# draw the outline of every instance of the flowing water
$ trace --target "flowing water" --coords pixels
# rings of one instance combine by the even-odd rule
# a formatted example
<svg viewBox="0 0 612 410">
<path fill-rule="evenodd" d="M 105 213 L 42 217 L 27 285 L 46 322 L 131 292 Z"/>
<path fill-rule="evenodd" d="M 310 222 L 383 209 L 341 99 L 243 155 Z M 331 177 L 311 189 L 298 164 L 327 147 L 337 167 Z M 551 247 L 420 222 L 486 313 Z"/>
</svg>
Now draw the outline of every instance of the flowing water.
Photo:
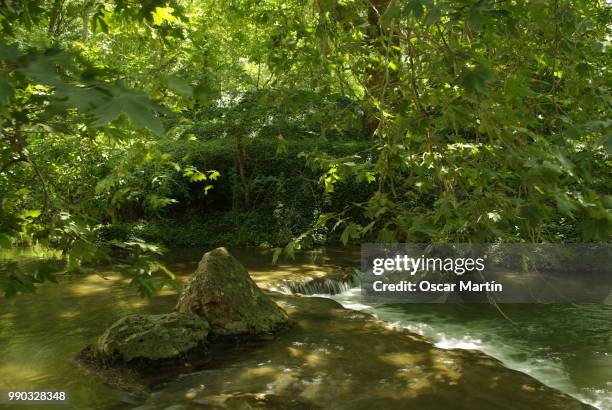
<svg viewBox="0 0 612 410">
<path fill-rule="evenodd" d="M 347 308 L 370 312 L 383 320 L 422 335 L 433 341 L 437 347 L 471 349 L 480 350 L 502 361 L 507 367 L 527 373 L 547 385 L 558 389 L 601 409 L 612 409 L 612 306 L 606 305 L 501 305 L 502 314 L 494 306 L 484 305 L 403 304 L 389 305 L 367 305 L 363 303 L 360 288 L 355 289 L 331 297 Z"/>
<path fill-rule="evenodd" d="M 234 253 L 247 267 L 260 285 L 276 286 L 281 291 L 297 290 L 303 293 L 332 292 L 345 291 L 332 296 L 325 294 L 349 308 L 372 312 L 381 319 L 429 337 L 438 347 L 477 349 L 501 360 L 509 367 L 528 373 L 549 386 L 557 388 L 602 409 L 612 409 L 612 307 L 604 305 L 565 306 L 561 305 L 506 305 L 502 307 L 506 318 L 491 306 L 478 305 L 364 305 L 358 288 L 348 289 L 350 281 L 340 285 L 318 279 L 335 268 L 334 263 L 355 262 L 356 252 L 340 250 L 307 255 L 294 261 L 272 266 L 269 256 L 251 250 Z M 172 308 L 176 299 L 176 293 L 167 291 L 150 300 L 140 299 L 125 279 L 110 273 L 105 279 L 97 275 L 61 277 L 61 285 L 45 284 L 34 294 L 23 295 L 11 300 L 0 299 L 0 389 L 23 389 L 68 390 L 73 408 L 125 408 L 126 403 L 141 404 L 126 393 L 102 384 L 98 378 L 88 375 L 71 361 L 75 353 L 96 339 L 109 324 L 128 313 L 162 313 Z M 174 252 L 169 263 L 183 280 L 194 270 L 202 251 Z M 167 407 L 172 404 L 170 390 L 178 388 L 174 385 L 158 392 L 157 398 L 169 397 Z M 306 274 L 315 281 L 303 280 Z M 194 374 L 187 379 L 199 378 Z"/>
</svg>

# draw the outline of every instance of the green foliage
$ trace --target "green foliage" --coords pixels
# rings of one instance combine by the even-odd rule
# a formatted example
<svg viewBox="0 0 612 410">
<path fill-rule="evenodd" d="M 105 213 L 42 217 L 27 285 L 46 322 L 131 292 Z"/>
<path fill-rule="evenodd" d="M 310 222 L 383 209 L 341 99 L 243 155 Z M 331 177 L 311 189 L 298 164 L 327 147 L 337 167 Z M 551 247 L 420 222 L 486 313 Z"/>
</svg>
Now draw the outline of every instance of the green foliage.
<svg viewBox="0 0 612 410">
<path fill-rule="evenodd" d="M 245 146 L 246 155 L 251 161 L 246 169 L 249 175 L 248 187 L 252 200 L 248 207 L 237 203 L 242 186 L 234 166 L 234 154 L 233 140 L 211 139 L 207 141 L 166 141 L 157 147 L 170 156 L 170 163 L 188 156 L 190 165 L 184 168 L 182 172 L 173 172 L 164 182 L 171 190 L 167 193 L 178 201 L 152 215 L 142 209 L 135 215 L 118 210 L 116 223 L 99 229 L 98 234 L 102 240 L 138 238 L 163 243 L 169 246 L 267 246 L 284 244 L 311 227 L 321 210 L 342 209 L 348 199 L 367 198 L 366 184 L 339 184 L 333 199 L 326 194 L 319 181 L 319 175 L 306 166 L 298 153 L 303 149 L 316 150 L 317 140 L 287 140 L 287 151 L 282 154 L 277 153 L 275 139 L 258 138 L 248 141 Z M 334 155 L 353 152 L 364 148 L 364 143 L 358 144 L 350 141 L 336 141 L 332 151 Z M 147 169 L 144 174 L 138 173 L 138 181 L 151 179 L 160 174 L 155 169 Z M 214 189 L 208 192 L 201 188 L 214 177 Z M 203 173 L 196 169 L 213 168 L 217 170 Z M 321 232 L 318 238 L 319 243 L 324 242 L 325 235 Z M 137 207 L 138 201 L 132 203 Z"/>
<path fill-rule="evenodd" d="M 130 283 L 137 288 L 141 296 L 146 297 L 150 297 L 154 295 L 165 286 L 177 288 L 174 274 L 160 262 L 156 258 L 163 254 L 163 249 L 159 246 L 147 243 L 137 239 L 128 241 L 120 241 L 112 240 L 110 243 L 119 249 L 120 254 L 115 256 L 114 261 L 113 268 L 125 276 L 131 279 Z"/>
<path fill-rule="evenodd" d="M 100 144 L 105 136 L 118 140 L 133 133 L 130 127 L 116 120 L 125 114 L 135 126 L 148 128 L 158 135 L 164 134 L 163 126 L 158 117 L 159 109 L 145 93 L 128 88 L 122 80 L 113 80 L 113 74 L 84 57 L 70 40 L 61 37 L 72 29 L 69 23 L 84 15 L 87 23 L 87 15 L 59 1 L 40 6 L 38 2 L 2 2 L 0 14 L 0 122 L 2 129 L 0 133 L 0 244 L 4 250 L 16 243 L 36 243 L 62 250 L 65 262 L 64 271 L 84 271 L 83 264 L 98 263 L 107 259 L 112 246 L 95 244 L 91 230 L 96 218 L 103 214 L 103 208 L 92 193 L 91 186 L 96 175 L 90 174 L 100 159 L 95 156 L 114 144 Z M 54 276 L 45 270 L 33 274 L 17 270 L 11 264 L 0 271 L 0 283 L 6 295 L 11 296 L 18 292 L 33 290 L 35 284 L 48 280 L 55 281 Z M 94 5 L 94 1 L 80 3 L 86 13 Z M 117 16 L 124 10 L 122 3 L 118 1 L 115 12 Z M 148 2 L 143 9 L 162 3 Z M 149 285 L 140 280 L 138 284 L 140 289 Z M 114 126 L 101 128 L 112 122 Z M 83 35 L 89 29 L 85 24 Z M 117 132 L 119 124 L 124 131 Z M 124 16 L 134 18 L 126 12 Z"/>
<path fill-rule="evenodd" d="M 126 114 L 134 124 L 140 127 L 148 128 L 159 136 L 163 135 L 164 131 L 162 123 L 153 113 L 150 102 L 146 94 L 128 89 L 119 81 L 111 92 L 110 98 L 92 111 L 95 121 L 91 124 L 95 127 L 103 126 L 118 118 L 121 114 Z"/>
<path fill-rule="evenodd" d="M 326 220 L 344 226 L 342 239 L 369 237 L 379 241 L 454 241 L 467 242 L 560 240 L 550 229 L 562 215 L 573 228 L 572 240 L 609 241 L 611 226 L 608 153 L 603 143 L 609 131 L 609 52 L 604 45 L 610 29 L 604 22 L 610 18 L 610 8 L 603 2 L 563 1 L 527 2 L 412 1 L 403 3 L 377 2 L 379 17 L 368 18 L 369 28 L 357 14 L 346 20 L 336 9 L 325 16 L 328 40 L 335 46 L 329 48 L 328 59 L 342 62 L 349 52 L 353 63 L 344 75 L 360 77 L 372 114 L 376 119 L 376 153 L 350 162 L 309 154 L 309 161 L 320 166 L 328 192 L 340 181 L 367 172 L 368 179 L 376 178 L 378 187 L 367 202 L 358 204 L 365 219 L 348 218 L 341 212 Z M 371 37 L 373 24 L 381 35 L 367 47 L 355 49 L 353 39 Z M 354 70 L 362 61 L 363 71 Z"/>
<path fill-rule="evenodd" d="M 500 241 L 609 241 L 612 221 L 610 187 L 610 8 L 605 1 L 570 0 L 522 1 L 465 0 L 355 1 L 167 1 L 85 0 L 40 2 L 0 0 L 0 247 L 38 243 L 63 251 L 64 270 L 82 270 L 101 262 L 114 260 L 120 247 L 125 271 L 145 295 L 153 292 L 170 277 L 141 239 L 192 245 L 246 244 L 284 247 L 286 254 L 323 241 L 495 242 Z M 1 274 L 6 293 L 30 290 L 48 276 Z"/>
</svg>

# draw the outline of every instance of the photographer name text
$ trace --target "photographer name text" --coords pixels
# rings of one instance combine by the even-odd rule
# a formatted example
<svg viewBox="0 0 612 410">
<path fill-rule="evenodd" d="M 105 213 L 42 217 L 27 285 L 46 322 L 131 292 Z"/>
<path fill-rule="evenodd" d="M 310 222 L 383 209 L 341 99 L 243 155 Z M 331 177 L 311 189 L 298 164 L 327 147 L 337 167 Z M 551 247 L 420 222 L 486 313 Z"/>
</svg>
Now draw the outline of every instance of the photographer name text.
<svg viewBox="0 0 612 410">
<path fill-rule="evenodd" d="M 434 283 L 424 280 L 419 282 L 403 281 L 395 283 L 385 283 L 382 281 L 374 281 L 372 284 L 372 289 L 377 292 L 457 292 L 503 292 L 503 285 L 494 281 L 479 283 L 469 281 L 457 283 Z"/>
</svg>

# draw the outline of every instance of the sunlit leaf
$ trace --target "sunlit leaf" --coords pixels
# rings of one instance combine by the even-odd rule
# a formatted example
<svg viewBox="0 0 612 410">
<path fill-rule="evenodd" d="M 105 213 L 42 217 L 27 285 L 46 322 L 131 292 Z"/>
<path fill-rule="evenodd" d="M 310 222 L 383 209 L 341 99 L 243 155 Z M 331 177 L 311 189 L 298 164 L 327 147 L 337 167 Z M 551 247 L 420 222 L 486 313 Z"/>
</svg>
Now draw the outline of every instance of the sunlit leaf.
<svg viewBox="0 0 612 410">
<path fill-rule="evenodd" d="M 178 20 L 173 14 L 174 10 L 172 7 L 156 7 L 152 13 L 153 19 L 153 23 L 156 25 L 160 25 L 166 22 L 172 23 Z"/>
</svg>

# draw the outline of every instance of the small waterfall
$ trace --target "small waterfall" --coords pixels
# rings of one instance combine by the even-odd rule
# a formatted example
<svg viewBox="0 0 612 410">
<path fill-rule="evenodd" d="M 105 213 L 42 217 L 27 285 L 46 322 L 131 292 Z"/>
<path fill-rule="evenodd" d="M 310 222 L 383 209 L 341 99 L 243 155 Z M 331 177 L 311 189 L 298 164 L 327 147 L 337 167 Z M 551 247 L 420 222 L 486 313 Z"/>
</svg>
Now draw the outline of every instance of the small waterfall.
<svg viewBox="0 0 612 410">
<path fill-rule="evenodd" d="M 343 268 L 338 272 L 334 272 L 327 277 L 317 278 L 309 278 L 304 280 L 292 281 L 286 281 L 280 286 L 280 290 L 285 293 L 292 294 L 312 295 L 315 294 L 336 295 L 348 291 L 361 283 L 361 273 L 359 269 L 355 268 Z"/>
</svg>

